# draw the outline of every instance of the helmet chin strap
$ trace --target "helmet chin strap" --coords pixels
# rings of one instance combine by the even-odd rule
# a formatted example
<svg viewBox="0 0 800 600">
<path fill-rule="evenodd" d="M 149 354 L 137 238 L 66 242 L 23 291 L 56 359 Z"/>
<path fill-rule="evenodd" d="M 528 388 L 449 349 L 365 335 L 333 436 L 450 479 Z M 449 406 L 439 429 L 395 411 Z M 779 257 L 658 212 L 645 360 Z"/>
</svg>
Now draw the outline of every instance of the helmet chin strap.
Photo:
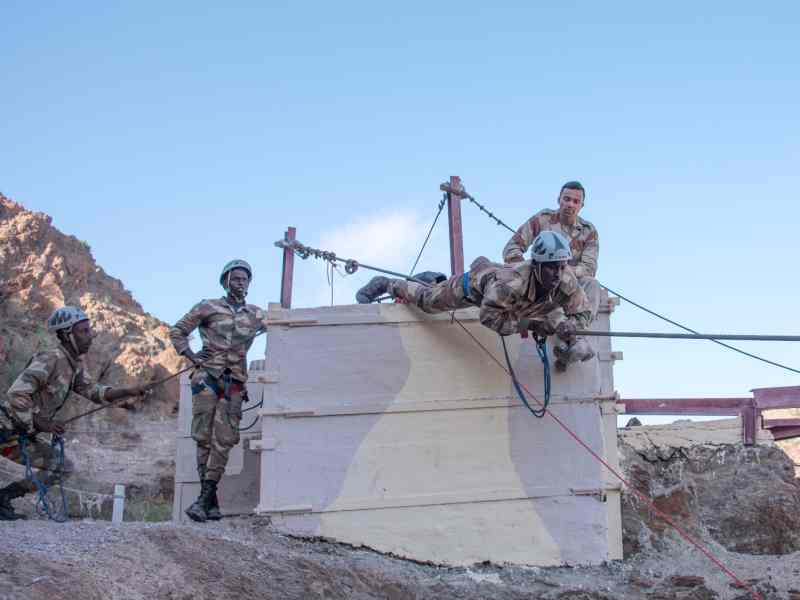
<svg viewBox="0 0 800 600">
<path fill-rule="evenodd" d="M 541 271 L 541 263 L 534 261 L 533 262 L 533 271 L 535 278 L 536 281 L 540 284 L 542 284 Z"/>
<path fill-rule="evenodd" d="M 67 347 L 73 352 L 76 357 L 80 356 L 82 354 L 79 350 L 73 334 L 72 330 L 70 330 L 66 337 Z M 63 337 L 62 340 L 63 342 Z"/>
<path fill-rule="evenodd" d="M 246 299 L 247 293 L 246 291 L 242 291 L 241 293 L 237 294 L 235 291 L 228 289 L 228 292 L 237 302 L 244 303 L 245 299 Z"/>
</svg>

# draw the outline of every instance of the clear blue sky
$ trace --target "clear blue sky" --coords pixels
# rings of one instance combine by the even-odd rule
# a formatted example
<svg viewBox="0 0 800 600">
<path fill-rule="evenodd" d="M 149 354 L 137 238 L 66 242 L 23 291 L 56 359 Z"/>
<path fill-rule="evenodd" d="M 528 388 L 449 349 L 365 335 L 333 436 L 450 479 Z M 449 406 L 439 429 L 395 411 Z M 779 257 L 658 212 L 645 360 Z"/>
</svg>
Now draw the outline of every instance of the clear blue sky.
<svg viewBox="0 0 800 600">
<path fill-rule="evenodd" d="M 798 121 L 800 4 L 787 2 L 558 3 L 557 9 L 536 3 L 229 3 L 56 3 L 4 2 L 0 7 L 0 191 L 29 208 L 49 213 L 59 228 L 89 242 L 100 265 L 126 283 L 147 311 L 171 323 L 201 297 L 217 296 L 218 269 L 231 257 L 247 258 L 256 269 L 250 300 L 263 304 L 279 297 L 280 253 L 272 246 L 289 224 L 297 227 L 301 241 L 402 270 L 409 268 L 439 201 L 438 184 L 452 174 L 461 175 L 470 191 L 514 227 L 542 207 L 553 206 L 561 183 L 579 178 L 589 190 L 583 216 L 600 228 L 600 281 L 694 328 L 711 332 L 800 333 L 797 316 L 800 134 Z M 735 355 L 705 342 L 618 341 L 625 358 L 616 368 L 617 387 L 625 397 L 746 395 L 751 387 L 799 384 L 800 377 Z M 471 206 L 464 205 L 466 255 L 498 257 L 508 235 Z M 297 264 L 295 306 L 329 303 L 329 291 L 320 265 Z M 616 329 L 665 331 L 671 328 L 624 304 L 612 320 Z M 800 369 L 798 344 L 758 344 L 744 347 Z M 425 268 L 448 270 L 444 222 L 422 260 Z M 348 303 L 367 273 L 345 280 L 336 276 L 336 303 Z"/>
</svg>

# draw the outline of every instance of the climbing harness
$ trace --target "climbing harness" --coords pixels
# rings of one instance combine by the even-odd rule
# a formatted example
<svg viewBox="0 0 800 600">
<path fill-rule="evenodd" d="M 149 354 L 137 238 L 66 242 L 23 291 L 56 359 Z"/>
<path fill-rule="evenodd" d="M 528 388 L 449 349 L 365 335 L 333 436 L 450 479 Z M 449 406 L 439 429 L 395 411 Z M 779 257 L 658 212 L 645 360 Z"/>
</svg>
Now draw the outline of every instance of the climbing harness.
<svg viewBox="0 0 800 600">
<path fill-rule="evenodd" d="M 249 398 L 246 385 L 234 380 L 231 376 L 230 370 L 226 369 L 223 373 L 222 378 L 222 386 L 210 375 L 200 382 L 190 387 L 193 395 L 201 392 L 204 387 L 211 391 L 217 399 L 224 398 L 229 409 L 232 395 L 240 394 L 242 398 L 242 404 L 249 403 Z M 250 425 L 243 427 L 235 427 L 231 420 L 230 411 L 226 411 L 225 418 L 231 428 L 240 431 L 245 431 L 253 427 L 258 420 L 257 416 Z M 263 406 L 263 396 L 260 401 L 254 405 L 240 411 L 240 418 L 246 412 Z"/>
<path fill-rule="evenodd" d="M 26 434 L 19 434 L 19 446 L 24 465 L 26 478 L 34 484 L 37 489 L 36 509 L 38 514 L 46 515 L 48 519 L 61 523 L 66 522 L 68 518 L 68 512 L 66 498 L 63 485 L 63 472 L 65 463 L 64 450 L 64 438 L 53 433 L 50 445 L 50 451 L 55 452 L 57 457 L 56 470 L 59 474 L 57 482 L 61 499 L 61 506 L 58 512 L 55 511 L 55 506 L 51 506 L 48 496 L 50 487 L 37 477 L 33 470 L 32 462 L 28 448 L 31 441 Z"/>
</svg>

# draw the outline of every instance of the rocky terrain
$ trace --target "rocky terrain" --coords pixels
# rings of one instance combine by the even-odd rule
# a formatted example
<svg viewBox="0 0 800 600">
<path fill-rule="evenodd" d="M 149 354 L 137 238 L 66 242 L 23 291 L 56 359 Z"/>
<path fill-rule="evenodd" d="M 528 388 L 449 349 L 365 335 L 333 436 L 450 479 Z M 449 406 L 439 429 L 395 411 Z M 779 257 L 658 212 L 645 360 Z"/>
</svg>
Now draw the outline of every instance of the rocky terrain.
<svg viewBox="0 0 800 600">
<path fill-rule="evenodd" d="M 285 599 L 414 598 L 593 600 L 752 599 L 712 562 L 678 536 L 632 494 L 624 492 L 622 517 L 625 560 L 592 567 L 539 568 L 485 564 L 460 569 L 421 564 L 324 540 L 291 538 L 274 531 L 265 517 L 232 518 L 208 525 L 134 522 L 117 525 L 87 518 L 60 525 L 37 519 L 3 524 L 4 543 L 0 549 L 0 599 L 25 597 L 52 600 L 79 598 L 141 599 L 231 599 L 244 597 Z M 739 423 L 629 428 L 620 432 L 621 459 L 626 476 L 657 505 L 766 600 L 800 600 L 800 482 L 795 478 L 793 461 L 772 441 L 746 448 L 737 441 Z"/>
<path fill-rule="evenodd" d="M 291 600 L 310 599 L 379 599 L 548 600 L 710 600 L 715 598 L 745 600 L 751 597 L 712 571 L 698 554 L 675 544 L 668 555 L 639 556 L 623 562 L 595 567 L 547 568 L 493 565 L 478 565 L 468 568 L 446 568 L 424 565 L 320 540 L 297 540 L 273 532 L 266 518 L 230 519 L 211 526 L 137 523 L 117 526 L 95 522 L 75 522 L 56 527 L 43 522 L 5 524 L 3 530 L 5 543 L 0 552 L 0 600 L 22 598 L 57 600 L 211 599 L 222 600 L 248 598 Z M 753 557 L 729 553 L 717 547 L 716 551 L 727 564 L 748 580 L 768 600 L 800 598 L 800 554 Z"/>
</svg>

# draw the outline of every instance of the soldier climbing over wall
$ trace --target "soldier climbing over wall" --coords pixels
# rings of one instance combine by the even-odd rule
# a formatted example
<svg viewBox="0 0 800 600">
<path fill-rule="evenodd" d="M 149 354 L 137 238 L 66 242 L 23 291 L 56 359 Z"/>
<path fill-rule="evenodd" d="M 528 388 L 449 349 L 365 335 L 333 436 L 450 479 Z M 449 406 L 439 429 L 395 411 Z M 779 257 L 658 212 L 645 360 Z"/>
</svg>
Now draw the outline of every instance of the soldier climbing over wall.
<svg viewBox="0 0 800 600">
<path fill-rule="evenodd" d="M 247 304 L 245 300 L 252 277 L 252 268 L 245 260 L 233 260 L 225 265 L 218 280 L 228 294 L 220 299 L 204 300 L 195 305 L 170 331 L 170 338 L 177 352 L 197 365 L 190 377 L 192 396 L 192 436 L 197 444 L 197 468 L 201 484 L 201 492 L 196 501 L 185 511 L 193 521 L 219 520 L 221 516 L 217 495 L 217 485 L 224 472 L 230 451 L 240 440 L 239 429 L 243 402 L 246 398 L 247 364 L 247 352 L 257 334 L 265 329 L 266 313 L 255 305 Z M 188 335 L 198 327 L 203 344 L 201 352 L 195 353 L 189 347 Z"/>
<path fill-rule="evenodd" d="M 60 454 L 48 439 L 50 435 L 61 436 L 65 431 L 64 423 L 56 417 L 67 401 L 70 393 L 74 392 L 97 404 L 109 403 L 122 398 L 145 394 L 150 388 L 149 384 L 114 388 L 93 382 L 85 368 L 83 357 L 91 346 L 93 335 L 89 318 L 81 309 L 73 306 L 65 306 L 55 311 L 47 322 L 48 330 L 56 334 L 59 345 L 36 354 L 8 390 L 6 398 L 0 398 L 0 455 L 19 464 L 24 462 L 22 447 L 23 441 L 32 467 L 42 471 L 37 475 L 41 483 L 48 487 L 68 478 L 72 470 L 71 462 Z M 37 490 L 35 481 L 22 479 L 0 489 L 0 520 L 16 520 L 24 517 L 14 511 L 11 501 Z"/>
<path fill-rule="evenodd" d="M 478 257 L 471 265 L 469 271 L 429 286 L 414 282 L 380 276 L 374 278 L 356 293 L 358 303 L 368 303 L 387 293 L 394 298 L 414 305 L 425 312 L 435 313 L 478 305 L 480 322 L 503 336 L 530 330 L 540 338 L 555 334 L 559 340 L 554 346 L 557 370 L 564 371 L 570 363 L 589 360 L 595 354 L 586 340 L 575 335 L 575 330 L 587 328 L 591 320 L 591 308 L 588 300 L 568 262 L 572 257 L 568 240 L 558 232 L 544 231 L 533 240 L 531 260 L 512 265 L 501 265 L 490 262 L 486 257 Z"/>
<path fill-rule="evenodd" d="M 569 242 L 572 253 L 569 263 L 588 299 L 591 307 L 592 321 L 596 317 L 600 300 L 600 286 L 595 278 L 598 264 L 599 246 L 598 232 L 593 224 L 579 217 L 579 213 L 584 206 L 586 193 L 582 184 L 577 181 L 571 181 L 564 184 L 560 191 L 558 201 L 558 210 L 545 209 L 535 214 L 518 229 L 505 246 L 503 252 L 503 260 L 507 263 L 524 262 L 524 255 L 535 238 L 543 231 L 555 231 L 564 235 Z"/>
</svg>

